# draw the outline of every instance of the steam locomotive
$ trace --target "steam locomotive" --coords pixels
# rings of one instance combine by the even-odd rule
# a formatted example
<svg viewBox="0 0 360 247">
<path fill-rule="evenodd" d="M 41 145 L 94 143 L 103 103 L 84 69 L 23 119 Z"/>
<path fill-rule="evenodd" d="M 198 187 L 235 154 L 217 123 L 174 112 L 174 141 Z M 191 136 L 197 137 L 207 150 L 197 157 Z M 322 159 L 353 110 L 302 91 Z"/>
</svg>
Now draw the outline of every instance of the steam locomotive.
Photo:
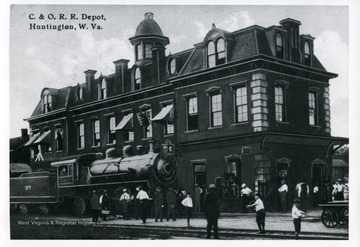
<svg viewBox="0 0 360 247">
<path fill-rule="evenodd" d="M 116 210 L 116 206 L 123 189 L 126 188 L 131 194 L 135 192 L 136 187 L 141 185 L 150 192 L 159 187 L 166 188 L 170 186 L 176 186 L 177 180 L 177 162 L 175 157 L 169 152 L 156 153 L 150 144 L 150 151 L 146 154 L 142 154 L 134 155 L 134 149 L 130 146 L 125 146 L 123 150 L 123 157 L 118 157 L 116 149 L 112 148 L 106 150 L 106 159 L 98 159 L 99 155 L 94 153 L 77 156 L 70 159 L 52 162 L 51 166 L 56 169 L 56 173 L 52 173 L 48 171 L 25 173 L 16 178 L 10 178 L 10 203 L 21 212 L 19 213 L 26 214 L 30 208 L 37 208 L 42 214 L 47 214 L 50 208 L 61 205 L 71 205 L 73 212 L 77 215 L 81 215 L 85 213 L 88 208 L 88 199 L 91 191 L 95 190 L 100 193 L 106 189 L 115 206 L 114 210 Z M 163 149 L 168 148 L 173 151 L 173 147 L 164 145 Z"/>
</svg>

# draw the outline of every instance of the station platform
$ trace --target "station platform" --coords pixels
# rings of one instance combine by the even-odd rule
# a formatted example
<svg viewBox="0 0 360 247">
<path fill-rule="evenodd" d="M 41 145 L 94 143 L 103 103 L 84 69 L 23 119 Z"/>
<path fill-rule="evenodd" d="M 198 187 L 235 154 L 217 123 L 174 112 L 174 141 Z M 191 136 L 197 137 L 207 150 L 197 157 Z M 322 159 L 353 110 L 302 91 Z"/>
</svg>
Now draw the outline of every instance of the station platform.
<svg viewBox="0 0 360 247">
<path fill-rule="evenodd" d="M 255 219 L 255 213 L 221 213 L 218 223 L 219 230 L 233 229 L 250 230 L 257 230 L 258 228 Z M 333 228 L 329 228 L 323 225 L 321 221 L 321 209 L 315 209 L 308 212 L 305 218 L 302 219 L 301 231 L 304 232 L 335 233 L 348 234 L 349 231 L 348 226 L 339 225 Z M 163 220 L 163 222 L 155 222 L 154 218 L 149 218 L 146 220 L 146 224 L 143 224 L 141 219 L 135 220 L 136 219 L 125 220 L 124 221 L 121 216 L 119 218 L 109 217 L 109 220 L 105 221 L 100 220 L 100 224 L 131 225 L 139 225 L 151 227 L 154 226 L 187 228 L 187 221 L 185 217 L 180 217 L 175 221 L 170 220 L 166 222 L 166 216 Z M 265 230 L 278 231 L 294 231 L 293 218 L 292 220 L 291 212 L 286 213 L 270 212 L 266 212 Z M 207 222 L 202 213 L 194 213 L 190 222 L 191 228 L 201 228 L 206 229 Z M 91 218 L 86 217 L 85 221 L 91 221 Z"/>
</svg>

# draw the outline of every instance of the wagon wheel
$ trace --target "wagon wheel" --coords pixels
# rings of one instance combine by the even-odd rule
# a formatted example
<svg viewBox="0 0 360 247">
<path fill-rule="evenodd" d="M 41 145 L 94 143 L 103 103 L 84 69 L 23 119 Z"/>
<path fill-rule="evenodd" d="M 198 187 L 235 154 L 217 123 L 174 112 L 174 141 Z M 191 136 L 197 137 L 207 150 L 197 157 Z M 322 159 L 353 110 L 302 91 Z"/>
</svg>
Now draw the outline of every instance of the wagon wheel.
<svg viewBox="0 0 360 247">
<path fill-rule="evenodd" d="M 340 210 L 339 223 L 341 225 L 347 225 L 348 223 L 348 216 L 349 212 L 347 208 L 342 209 Z"/>
<path fill-rule="evenodd" d="M 82 198 L 76 198 L 74 201 L 73 205 L 73 209 L 74 213 L 76 216 L 80 216 L 84 214 L 86 210 L 86 203 L 84 199 Z"/>
<path fill-rule="evenodd" d="M 321 220 L 323 224 L 327 227 L 328 227 L 332 228 L 337 226 L 339 222 L 339 216 L 335 210 L 333 209 L 326 209 L 322 212 L 321 216 Z"/>
<path fill-rule="evenodd" d="M 19 206 L 19 213 L 23 215 L 27 214 L 29 210 L 28 206 L 24 204 L 23 204 Z"/>
<path fill-rule="evenodd" d="M 49 207 L 46 205 L 43 204 L 38 207 L 41 214 L 45 215 L 49 214 Z"/>
</svg>

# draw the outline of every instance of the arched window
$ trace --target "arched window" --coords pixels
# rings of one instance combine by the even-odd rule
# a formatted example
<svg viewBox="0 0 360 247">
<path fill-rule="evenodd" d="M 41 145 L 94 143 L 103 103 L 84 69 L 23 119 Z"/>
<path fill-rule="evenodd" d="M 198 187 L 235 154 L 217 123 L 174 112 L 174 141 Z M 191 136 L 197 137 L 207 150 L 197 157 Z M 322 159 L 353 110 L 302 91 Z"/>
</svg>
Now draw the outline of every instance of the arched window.
<svg viewBox="0 0 360 247">
<path fill-rule="evenodd" d="M 105 99 L 107 97 L 106 92 L 106 81 L 104 79 L 100 82 L 99 87 L 99 99 Z"/>
<path fill-rule="evenodd" d="M 52 109 L 52 99 L 51 95 L 47 94 L 43 96 L 43 105 L 44 113 L 47 113 L 51 111 Z"/>
<path fill-rule="evenodd" d="M 304 47 L 304 64 L 309 66 L 311 65 L 310 54 L 310 46 L 308 42 L 306 41 L 305 40 Z"/>
<path fill-rule="evenodd" d="M 217 65 L 222 64 L 226 63 L 225 62 L 225 45 L 224 38 L 223 40 L 222 38 L 217 41 Z"/>
<path fill-rule="evenodd" d="M 171 58 L 169 64 L 169 68 L 168 68 L 171 75 L 175 74 L 176 70 L 176 62 L 175 58 Z"/>
<path fill-rule="evenodd" d="M 284 54 L 283 39 L 281 34 L 279 33 L 277 33 L 276 36 L 276 57 L 284 59 L 282 58 L 284 58 Z"/>
<path fill-rule="evenodd" d="M 212 41 L 209 42 L 207 48 L 208 62 L 208 66 L 209 68 L 214 67 L 217 65 L 224 64 L 226 59 L 225 52 L 225 42 L 223 38 L 221 38 L 216 41 L 216 44 Z"/>
<path fill-rule="evenodd" d="M 207 52 L 208 50 L 208 66 L 209 68 L 217 66 L 216 65 L 216 59 L 215 46 L 214 41 L 213 43 L 212 41 L 208 43 Z"/>
<path fill-rule="evenodd" d="M 138 68 L 135 69 L 134 78 L 134 90 L 138 90 L 141 89 L 141 78 L 140 69 Z"/>
<path fill-rule="evenodd" d="M 139 44 L 135 46 L 136 51 L 135 49 L 136 55 L 136 60 L 140 60 L 143 59 L 142 47 L 141 44 Z"/>
</svg>

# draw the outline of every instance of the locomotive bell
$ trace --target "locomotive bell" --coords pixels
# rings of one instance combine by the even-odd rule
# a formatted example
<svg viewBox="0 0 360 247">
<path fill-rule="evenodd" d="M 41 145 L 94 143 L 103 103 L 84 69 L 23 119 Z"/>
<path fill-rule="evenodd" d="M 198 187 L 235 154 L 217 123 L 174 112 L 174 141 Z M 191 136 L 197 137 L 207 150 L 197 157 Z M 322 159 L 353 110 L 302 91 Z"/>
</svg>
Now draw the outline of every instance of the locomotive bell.
<svg viewBox="0 0 360 247">
<path fill-rule="evenodd" d="M 115 158 L 119 157 L 117 149 L 113 148 L 110 148 L 106 150 L 106 158 Z"/>
<path fill-rule="evenodd" d="M 134 155 L 134 148 L 130 145 L 126 145 L 123 149 L 123 157 L 129 157 Z"/>
</svg>

